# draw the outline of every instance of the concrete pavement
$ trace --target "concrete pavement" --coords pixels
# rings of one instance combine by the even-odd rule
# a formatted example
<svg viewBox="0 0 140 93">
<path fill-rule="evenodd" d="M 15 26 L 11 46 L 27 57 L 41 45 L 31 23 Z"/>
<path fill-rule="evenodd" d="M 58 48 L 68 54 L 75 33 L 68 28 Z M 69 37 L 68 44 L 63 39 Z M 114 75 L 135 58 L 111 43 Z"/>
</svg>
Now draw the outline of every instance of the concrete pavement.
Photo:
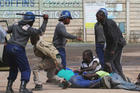
<svg viewBox="0 0 140 93">
<path fill-rule="evenodd" d="M 94 89 L 78 88 L 74 88 L 62 89 L 56 85 L 48 83 L 48 84 L 45 83 L 47 79 L 46 77 L 46 73 L 43 71 L 40 72 L 40 77 L 43 83 L 43 90 L 39 91 L 33 91 L 33 93 L 79 93 L 77 92 L 82 93 L 140 93 L 140 91 L 131 91 L 120 89 Z M 123 69 L 124 67 L 124 72 L 126 75 L 127 76 L 134 82 L 136 81 L 136 78 L 135 76 L 138 72 L 139 74 L 140 68 L 140 66 L 130 67 L 132 66 L 124 66 Z M 7 71 L 5 72 L 0 72 L 0 93 L 5 93 L 5 92 L 7 81 L 8 72 Z M 20 85 L 20 74 L 19 72 L 17 79 L 14 83 L 13 88 L 15 92 L 16 93 L 18 93 L 18 89 Z M 30 89 L 34 88 L 33 76 L 31 73 L 31 79 L 27 86 Z"/>
<path fill-rule="evenodd" d="M 47 79 L 46 77 L 46 73 L 43 71 L 41 71 L 40 77 L 43 83 L 43 90 L 41 91 L 33 91 L 33 93 L 140 93 L 140 91 L 131 91 L 119 89 L 88 89 L 74 88 L 62 89 L 56 85 L 50 84 L 49 83 L 47 84 L 45 83 Z M 124 50 L 123 57 L 123 70 L 126 76 L 129 77 L 132 82 L 136 82 L 136 78 L 138 74 L 139 73 L 140 73 L 140 55 L 139 56 L 140 52 L 139 47 L 140 45 L 129 45 L 131 46 L 127 46 Z M 75 69 L 77 69 L 81 61 L 81 55 L 82 51 L 86 49 L 90 49 L 94 50 L 95 48 L 92 44 L 88 45 L 89 44 L 82 46 L 76 45 L 78 46 L 73 45 L 69 46 L 66 48 L 67 54 L 68 67 Z M 0 93 L 5 93 L 5 91 L 7 83 L 8 72 L 1 71 L 0 74 Z M 30 46 L 27 46 L 27 55 L 29 58 L 29 59 L 31 66 L 40 60 L 36 57 L 34 56 Z M 18 93 L 18 91 L 20 84 L 20 73 L 19 73 L 17 78 L 15 82 L 14 83 L 13 88 L 15 92 L 16 93 Z M 33 76 L 31 73 L 31 78 L 29 84 L 28 82 L 27 88 L 31 89 L 34 88 Z"/>
</svg>

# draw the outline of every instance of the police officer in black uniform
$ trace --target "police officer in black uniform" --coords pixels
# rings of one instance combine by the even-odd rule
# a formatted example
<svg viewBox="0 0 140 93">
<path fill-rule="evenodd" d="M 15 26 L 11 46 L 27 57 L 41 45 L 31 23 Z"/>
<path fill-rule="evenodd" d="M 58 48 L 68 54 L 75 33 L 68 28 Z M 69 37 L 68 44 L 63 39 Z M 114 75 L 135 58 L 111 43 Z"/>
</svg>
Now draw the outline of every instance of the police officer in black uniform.
<svg viewBox="0 0 140 93">
<path fill-rule="evenodd" d="M 8 62 L 10 67 L 10 69 L 9 73 L 7 86 L 6 91 L 6 93 L 14 93 L 13 88 L 12 90 L 12 85 L 15 80 L 16 80 L 18 72 L 18 68 L 20 70 L 21 74 L 21 82 L 20 86 L 19 93 L 33 93 L 26 88 L 26 84 L 29 82 L 30 78 L 30 74 L 31 72 L 28 60 L 26 54 L 25 48 L 29 39 L 31 35 L 36 34 L 42 34 L 40 33 L 45 32 L 47 21 L 48 23 L 48 15 L 43 15 L 44 20 L 42 26 L 38 29 L 32 28 L 32 26 L 35 21 L 35 15 L 31 12 L 26 12 L 22 20 L 17 23 L 13 24 L 13 25 L 8 27 L 8 29 L 7 33 L 11 33 L 12 34 L 10 39 L 9 39 L 5 48 L 6 58 L 6 62 Z"/>
</svg>

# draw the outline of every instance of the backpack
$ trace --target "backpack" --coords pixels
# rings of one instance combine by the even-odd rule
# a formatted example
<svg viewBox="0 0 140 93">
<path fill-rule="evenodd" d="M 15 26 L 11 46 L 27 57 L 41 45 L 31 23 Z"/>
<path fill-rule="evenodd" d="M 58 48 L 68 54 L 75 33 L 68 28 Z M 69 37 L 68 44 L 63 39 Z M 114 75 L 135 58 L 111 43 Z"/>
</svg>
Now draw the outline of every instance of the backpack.
<svg viewBox="0 0 140 93">
<path fill-rule="evenodd" d="M 30 37 L 31 43 L 33 46 L 34 44 L 34 48 L 33 48 L 35 56 L 37 56 L 43 58 L 48 57 L 54 60 L 55 64 L 57 65 L 61 63 L 61 60 L 60 55 L 58 51 L 53 45 L 52 43 L 46 42 L 48 41 L 40 37 L 40 35 L 33 35 Z"/>
<path fill-rule="evenodd" d="M 39 51 L 40 51 L 46 56 L 50 57 L 55 60 L 56 60 L 56 56 L 60 54 L 59 53 L 58 50 L 54 47 L 52 43 L 46 41 L 46 40 L 42 38 L 37 42 L 36 47 Z"/>
</svg>

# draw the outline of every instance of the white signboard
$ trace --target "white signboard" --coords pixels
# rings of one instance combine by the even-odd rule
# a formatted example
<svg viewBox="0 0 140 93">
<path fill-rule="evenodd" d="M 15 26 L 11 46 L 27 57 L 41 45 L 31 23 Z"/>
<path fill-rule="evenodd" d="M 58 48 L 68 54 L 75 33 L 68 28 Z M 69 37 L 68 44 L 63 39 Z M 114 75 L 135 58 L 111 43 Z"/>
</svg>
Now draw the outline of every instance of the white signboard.
<svg viewBox="0 0 140 93">
<path fill-rule="evenodd" d="M 19 16 L 15 14 L 18 13 L 25 13 L 26 11 L 30 11 L 36 14 L 42 14 L 47 13 L 49 16 L 49 18 L 58 18 L 62 10 L 68 10 L 70 11 L 73 18 L 80 18 L 84 17 L 82 15 L 82 0 L 0 0 L 0 18 L 20 18 L 23 16 Z"/>
<path fill-rule="evenodd" d="M 95 23 L 97 22 L 96 18 L 96 14 L 99 9 L 101 8 L 105 8 L 105 3 L 100 4 L 94 3 L 85 3 L 84 6 L 84 12 L 85 24 L 86 26 L 84 27 L 89 28 L 93 28 Z"/>
</svg>

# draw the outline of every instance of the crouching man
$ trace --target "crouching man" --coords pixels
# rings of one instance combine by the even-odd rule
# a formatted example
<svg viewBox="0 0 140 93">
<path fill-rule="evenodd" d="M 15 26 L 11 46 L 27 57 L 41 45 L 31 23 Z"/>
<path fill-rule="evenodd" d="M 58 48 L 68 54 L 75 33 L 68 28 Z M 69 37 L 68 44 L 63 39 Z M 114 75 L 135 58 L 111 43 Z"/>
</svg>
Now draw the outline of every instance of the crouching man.
<svg viewBox="0 0 140 93">
<path fill-rule="evenodd" d="M 31 36 L 30 40 L 31 40 L 32 45 L 34 45 L 34 48 L 33 48 L 35 56 L 40 57 L 42 60 L 36 64 L 34 65 L 33 70 L 33 75 L 34 79 L 33 79 L 35 84 L 35 88 L 33 90 L 37 91 L 38 90 L 42 90 L 43 86 L 42 81 L 40 79 L 39 74 L 41 73 L 38 73 L 42 70 L 46 71 L 48 80 L 47 79 L 46 83 L 48 82 L 52 82 L 54 81 L 53 78 L 55 74 L 55 72 L 57 65 L 59 65 L 61 61 L 61 59 L 59 53 L 55 47 L 54 47 L 52 43 L 47 42 L 46 40 L 42 38 L 38 35 L 34 36 Z"/>
</svg>

